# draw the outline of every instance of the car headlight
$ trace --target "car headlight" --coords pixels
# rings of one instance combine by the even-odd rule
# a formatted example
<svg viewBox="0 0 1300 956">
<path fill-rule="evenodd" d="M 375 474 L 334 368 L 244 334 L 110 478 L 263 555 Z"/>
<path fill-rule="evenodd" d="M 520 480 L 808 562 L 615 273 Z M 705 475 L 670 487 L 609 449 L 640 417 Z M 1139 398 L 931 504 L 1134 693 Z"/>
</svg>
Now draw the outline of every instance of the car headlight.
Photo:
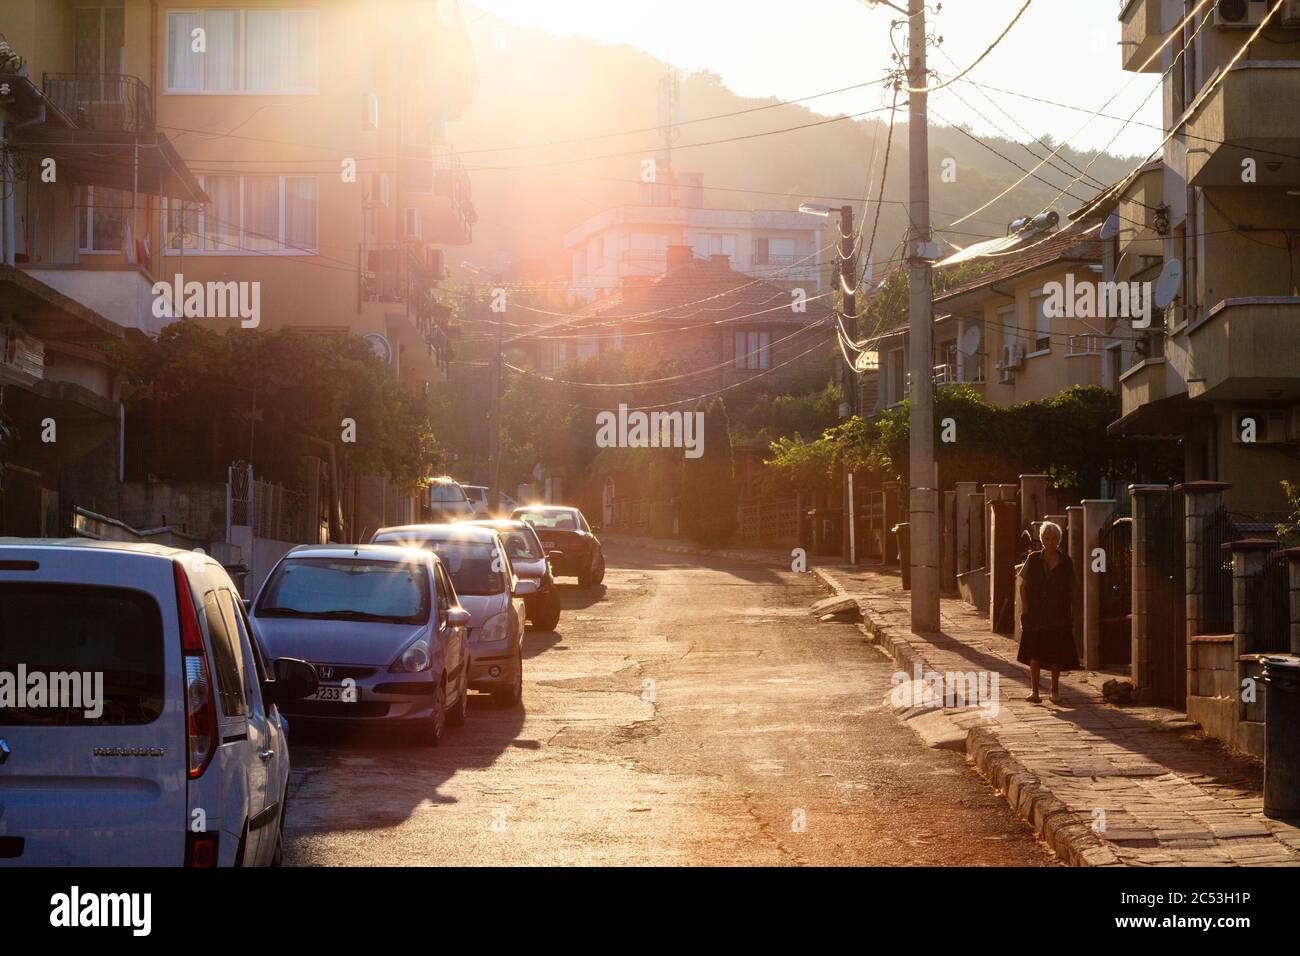
<svg viewBox="0 0 1300 956">
<path fill-rule="evenodd" d="M 432 664 L 432 657 L 428 642 L 424 639 L 419 639 L 407 647 L 399 658 L 390 668 L 390 672 L 401 673 L 415 673 L 428 670 Z"/>
<path fill-rule="evenodd" d="M 489 619 L 479 631 L 477 636 L 478 642 L 494 642 L 506 640 L 509 634 L 509 612 L 500 612 Z"/>
</svg>

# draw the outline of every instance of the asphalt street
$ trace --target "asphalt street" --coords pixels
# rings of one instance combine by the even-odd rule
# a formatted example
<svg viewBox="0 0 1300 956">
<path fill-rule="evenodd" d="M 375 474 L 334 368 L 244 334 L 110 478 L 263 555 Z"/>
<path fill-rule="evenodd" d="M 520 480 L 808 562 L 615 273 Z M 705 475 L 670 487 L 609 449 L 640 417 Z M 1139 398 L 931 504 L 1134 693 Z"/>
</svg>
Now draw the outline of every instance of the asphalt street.
<svg viewBox="0 0 1300 956">
<path fill-rule="evenodd" d="M 501 709 L 486 695 L 471 695 L 469 721 L 437 749 L 404 734 L 291 727 L 293 771 L 286 827 L 289 865 L 1053 865 L 1052 856 L 959 753 L 927 749 L 884 705 L 894 667 L 849 624 L 818 624 L 807 607 L 823 595 L 812 577 L 710 559 L 610 548 L 604 586 L 581 590 L 564 578 L 564 611 L 557 631 L 527 634 L 523 708 Z"/>
</svg>

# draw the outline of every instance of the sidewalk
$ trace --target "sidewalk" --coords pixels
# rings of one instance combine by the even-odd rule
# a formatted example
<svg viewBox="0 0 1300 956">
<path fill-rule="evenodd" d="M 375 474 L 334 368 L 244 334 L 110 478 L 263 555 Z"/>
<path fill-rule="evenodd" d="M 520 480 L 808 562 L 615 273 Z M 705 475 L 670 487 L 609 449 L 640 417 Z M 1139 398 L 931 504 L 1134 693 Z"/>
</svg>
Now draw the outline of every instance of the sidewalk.
<svg viewBox="0 0 1300 956">
<path fill-rule="evenodd" d="M 921 636 L 909 632 L 909 599 L 897 576 L 856 568 L 832 567 L 813 570 L 837 594 L 857 599 L 869 635 L 910 677 L 916 664 L 938 673 L 982 671 L 999 674 L 999 706 L 994 717 L 976 708 L 933 710 L 924 719 L 940 718 L 965 735 L 965 749 L 974 763 L 1065 862 L 1075 865 L 1300 865 L 1300 827 L 1263 817 L 1260 765 L 1197 733 L 1181 713 L 1158 707 L 1115 707 L 1102 700 L 1101 683 L 1108 676 L 1085 672 L 1062 675 L 1060 706 L 1047 701 L 1048 674 L 1043 676 L 1042 705 L 1028 703 L 1028 669 L 1017 662 L 1015 641 L 990 632 L 985 617 L 958 599 L 942 599 L 940 634 Z"/>
<path fill-rule="evenodd" d="M 1261 765 L 1201 735 L 1182 713 L 1159 707 L 1114 707 L 1102 699 L 1101 685 L 1110 675 L 1081 671 L 1061 676 L 1062 705 L 1047 701 L 1047 674 L 1043 677 L 1042 704 L 1028 703 L 1028 670 L 1017 662 L 1015 641 L 990 632 L 985 617 L 958 599 L 942 599 L 940 634 L 921 636 L 909 632 L 910 598 L 896 574 L 860 568 L 831 566 L 809 568 L 837 597 L 852 597 L 860 608 L 868 637 L 912 679 L 915 667 L 940 673 L 997 672 L 1000 686 L 996 716 L 975 707 L 897 711 L 929 744 L 964 749 L 977 768 L 1066 863 L 1073 865 L 1300 866 L 1300 827 L 1262 816 Z M 779 550 L 710 550 L 682 542 L 616 534 L 601 534 L 612 545 L 727 558 L 789 569 L 790 553 Z"/>
</svg>

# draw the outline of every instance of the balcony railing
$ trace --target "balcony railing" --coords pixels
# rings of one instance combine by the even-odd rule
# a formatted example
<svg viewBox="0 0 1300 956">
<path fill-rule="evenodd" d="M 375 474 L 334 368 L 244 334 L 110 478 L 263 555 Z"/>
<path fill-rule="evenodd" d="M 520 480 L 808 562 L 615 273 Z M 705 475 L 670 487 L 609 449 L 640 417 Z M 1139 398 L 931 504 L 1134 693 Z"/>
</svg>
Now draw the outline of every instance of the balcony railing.
<svg viewBox="0 0 1300 956">
<path fill-rule="evenodd" d="M 88 74 L 44 73 L 42 85 L 45 95 L 62 111 L 73 117 L 80 128 L 112 131 L 147 132 L 154 128 L 154 120 L 150 110 L 150 88 L 137 77 L 123 74 Z"/>
<path fill-rule="evenodd" d="M 960 384 L 984 384 L 984 364 L 982 355 L 974 355 L 966 357 L 961 367 L 953 363 L 944 363 L 933 367 L 934 384 L 938 386 Z"/>
<path fill-rule="evenodd" d="M 436 277 L 431 269 L 419 259 L 413 246 L 387 245 L 360 245 L 359 256 L 360 263 L 358 296 L 360 302 L 402 303 L 407 306 L 407 315 L 429 347 L 445 351 L 448 344 L 447 325 L 447 310 L 438 303 L 435 291 Z"/>
<path fill-rule="evenodd" d="M 792 254 L 770 254 L 756 253 L 751 256 L 751 264 L 761 266 L 781 266 L 792 265 L 797 261 L 798 257 Z"/>
<path fill-rule="evenodd" d="M 1107 336 L 1093 333 L 1071 334 L 1067 341 L 1067 357 L 1101 355 L 1110 340 Z"/>
</svg>

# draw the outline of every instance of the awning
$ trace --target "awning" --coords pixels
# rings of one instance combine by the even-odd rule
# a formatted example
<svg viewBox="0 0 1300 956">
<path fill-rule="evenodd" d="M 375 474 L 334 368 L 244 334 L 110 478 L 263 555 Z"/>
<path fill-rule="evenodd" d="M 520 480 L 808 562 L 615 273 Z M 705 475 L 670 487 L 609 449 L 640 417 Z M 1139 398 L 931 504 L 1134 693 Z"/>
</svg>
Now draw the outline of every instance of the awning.
<svg viewBox="0 0 1300 956">
<path fill-rule="evenodd" d="M 125 340 L 125 328 L 18 269 L 0 263 L 0 306 L 13 315 L 25 330 L 43 341 L 56 341 L 92 345 Z"/>
<path fill-rule="evenodd" d="M 1212 409 L 1205 404 L 1193 401 L 1185 391 L 1175 395 L 1145 403 L 1107 427 L 1107 434 L 1113 437 L 1124 436 L 1177 439 L 1182 438 L 1191 423 L 1214 416 Z"/>
<path fill-rule="evenodd" d="M 60 181 L 103 186 L 130 192 L 134 189 L 143 194 L 165 196 L 201 204 L 208 203 L 208 198 L 164 133 L 68 128 L 47 124 L 26 128 L 15 135 L 16 145 L 30 155 L 53 158 L 57 164 Z"/>
</svg>

